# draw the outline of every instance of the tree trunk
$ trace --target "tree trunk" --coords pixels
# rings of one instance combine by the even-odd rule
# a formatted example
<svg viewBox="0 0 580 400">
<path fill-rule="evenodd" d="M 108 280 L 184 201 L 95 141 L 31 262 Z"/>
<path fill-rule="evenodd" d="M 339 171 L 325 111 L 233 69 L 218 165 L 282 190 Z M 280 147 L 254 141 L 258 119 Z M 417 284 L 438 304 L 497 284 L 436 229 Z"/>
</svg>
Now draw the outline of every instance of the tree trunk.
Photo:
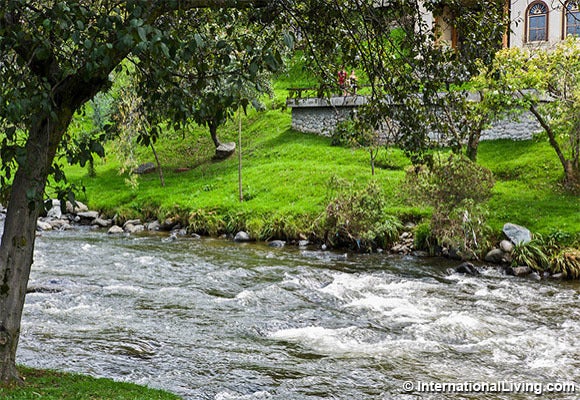
<svg viewBox="0 0 580 400">
<path fill-rule="evenodd" d="M 0 382 L 7 383 L 20 380 L 16 367 L 16 354 L 19 338 L 22 314 L 30 271 L 33 260 L 33 253 L 36 233 L 37 219 L 43 206 L 43 196 L 48 174 L 61 139 L 69 124 L 73 113 L 68 107 L 62 107 L 58 112 L 57 120 L 52 120 L 48 117 L 40 118 L 29 128 L 29 137 L 25 146 L 26 160 L 18 168 L 13 181 L 0 247 Z"/>
<path fill-rule="evenodd" d="M 466 155 L 469 159 L 475 163 L 477 160 L 478 150 L 478 146 L 480 141 L 481 133 L 481 128 L 477 128 L 469 134 L 468 141 L 466 151 Z"/>
<path fill-rule="evenodd" d="M 576 167 L 575 169 L 572 160 L 567 160 L 556 138 L 556 134 L 548 123 L 534 105 L 530 105 L 530 110 L 545 131 L 548 137 L 550 145 L 554 149 L 563 168 L 565 175 L 565 184 L 575 191 L 580 183 L 580 173 Z"/>
<path fill-rule="evenodd" d="M 0 379 L 3 382 L 19 380 L 15 362 L 15 356 L 19 338 L 21 317 L 24 304 L 30 270 L 33 259 L 33 252 L 37 220 L 42 204 L 45 185 L 48 174 L 50 143 L 51 122 L 45 119 L 31 129 L 30 134 L 26 147 L 26 161 L 18 167 L 12 187 L 0 248 Z"/>
<path fill-rule="evenodd" d="M 217 131 L 218 125 L 219 124 L 212 122 L 207 123 L 210 131 L 210 134 L 216 148 L 217 149 L 221 144 L 221 143 L 217 135 Z"/>
</svg>

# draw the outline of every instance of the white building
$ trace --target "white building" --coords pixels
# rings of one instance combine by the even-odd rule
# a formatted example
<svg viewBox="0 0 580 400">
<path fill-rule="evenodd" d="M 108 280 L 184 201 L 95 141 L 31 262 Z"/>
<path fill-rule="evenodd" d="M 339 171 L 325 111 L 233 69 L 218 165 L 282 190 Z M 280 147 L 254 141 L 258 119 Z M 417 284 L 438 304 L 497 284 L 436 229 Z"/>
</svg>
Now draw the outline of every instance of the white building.
<svg viewBox="0 0 580 400">
<path fill-rule="evenodd" d="M 570 1 L 560 0 L 511 0 L 510 10 L 511 30 L 508 43 L 509 47 L 550 47 L 562 40 L 569 35 L 580 35 L 580 1 L 574 0 Z"/>
<path fill-rule="evenodd" d="M 505 34 L 503 42 L 504 47 L 541 47 L 546 48 L 551 47 L 569 35 L 575 35 L 580 36 L 580 0 L 505 0 L 505 11 L 509 16 L 511 22 L 510 31 Z M 424 14 L 425 22 L 436 27 L 439 31 L 440 39 L 455 47 L 460 39 L 460 34 L 451 26 L 445 22 L 453 19 L 447 7 L 443 6 L 440 16 L 434 16 L 429 13 Z M 467 7 L 481 4 L 481 0 L 463 0 Z"/>
</svg>

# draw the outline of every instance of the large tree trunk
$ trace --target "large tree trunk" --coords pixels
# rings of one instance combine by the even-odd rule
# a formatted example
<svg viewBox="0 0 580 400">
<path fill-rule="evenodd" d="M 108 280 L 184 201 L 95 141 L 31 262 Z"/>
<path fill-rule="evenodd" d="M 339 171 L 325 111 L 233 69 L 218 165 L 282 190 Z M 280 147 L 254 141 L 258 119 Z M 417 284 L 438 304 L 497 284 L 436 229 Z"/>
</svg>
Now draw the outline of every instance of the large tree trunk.
<svg viewBox="0 0 580 400">
<path fill-rule="evenodd" d="M 26 160 L 19 166 L 14 178 L 0 245 L 0 382 L 6 383 L 20 380 L 16 367 L 15 357 L 19 339 L 22 313 L 32 261 L 36 233 L 37 219 L 43 205 L 44 190 L 50 167 L 61 139 L 69 124 L 72 117 L 72 110 L 63 107 L 59 111 L 58 119 L 52 120 L 48 117 L 38 119 L 30 129 L 26 147 Z"/>
<path fill-rule="evenodd" d="M 69 123 L 72 113 L 63 112 L 58 121 L 51 121 L 47 118 L 42 119 L 31 128 L 26 146 L 26 160 L 18 167 L 12 187 L 0 249 L 0 381 L 7 382 L 19 379 L 16 369 L 16 350 L 20 333 L 20 324 L 32 258 L 36 233 L 36 221 L 42 206 L 44 190 L 49 169 L 61 138 Z"/>
</svg>

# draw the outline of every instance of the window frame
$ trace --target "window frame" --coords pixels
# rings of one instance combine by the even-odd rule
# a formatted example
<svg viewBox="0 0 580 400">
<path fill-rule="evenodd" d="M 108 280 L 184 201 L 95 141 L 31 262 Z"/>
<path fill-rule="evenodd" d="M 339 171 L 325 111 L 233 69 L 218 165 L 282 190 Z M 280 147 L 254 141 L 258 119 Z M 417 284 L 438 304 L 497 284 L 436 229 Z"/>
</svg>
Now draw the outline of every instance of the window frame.
<svg viewBox="0 0 580 400">
<path fill-rule="evenodd" d="M 564 40 L 567 36 L 571 35 L 576 36 L 580 36 L 580 1 L 576 0 L 571 0 L 566 2 L 563 8 L 563 12 L 562 17 L 563 18 L 562 25 L 562 39 Z M 577 34 L 568 33 L 568 26 L 569 28 L 568 20 L 568 16 L 570 13 L 574 13 L 578 14 L 577 19 L 574 24 Z M 570 10 L 569 7 L 571 6 L 575 6 Z"/>
<path fill-rule="evenodd" d="M 525 17 L 525 43 L 534 43 L 549 42 L 549 20 L 550 10 L 548 6 L 545 2 L 540 0 L 541 1 L 535 1 L 529 4 L 526 10 Z M 532 40 L 530 35 L 531 31 L 530 26 L 530 20 L 534 15 L 530 13 L 535 6 L 543 6 L 546 11 L 542 14 L 537 14 L 545 19 L 544 30 L 545 34 L 543 39 L 536 40 Z M 537 28 L 533 30 L 538 30 Z"/>
</svg>

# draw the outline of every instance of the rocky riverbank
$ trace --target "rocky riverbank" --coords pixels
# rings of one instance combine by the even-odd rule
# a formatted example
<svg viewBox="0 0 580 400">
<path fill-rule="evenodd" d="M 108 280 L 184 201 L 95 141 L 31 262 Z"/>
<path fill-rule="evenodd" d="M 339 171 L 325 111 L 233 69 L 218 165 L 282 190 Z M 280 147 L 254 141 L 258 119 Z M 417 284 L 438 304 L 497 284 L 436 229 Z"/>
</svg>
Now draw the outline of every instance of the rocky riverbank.
<svg viewBox="0 0 580 400">
<path fill-rule="evenodd" d="M 127 235 L 158 232 L 163 232 L 168 236 L 163 240 L 171 241 L 181 237 L 200 238 L 200 234 L 189 232 L 187 227 L 172 219 L 167 219 L 163 221 L 144 221 L 137 219 L 122 221 L 115 217 L 111 218 L 102 215 L 97 211 L 89 210 L 87 206 L 78 201 L 74 206 L 68 201 L 63 208 L 58 200 L 52 200 L 52 207 L 42 216 L 38 220 L 37 228 L 39 232 L 54 230 L 67 230 L 72 229 L 76 226 L 89 226 L 95 229 L 105 230 L 110 235 Z M 482 269 L 491 267 L 501 269 L 506 275 L 525 276 L 538 280 L 547 278 L 561 279 L 566 276 L 562 273 L 539 272 L 526 265 L 519 265 L 513 262 L 513 253 L 516 246 L 528 243 L 532 240 L 532 234 L 527 228 L 513 224 L 508 223 L 503 226 L 504 239 L 499 242 L 496 246 L 487 252 L 482 262 L 478 263 L 465 262 L 450 249 L 440 249 L 436 256 L 454 259 L 461 263 L 453 271 L 471 275 L 478 275 Z M 404 231 L 399 235 L 399 240 L 387 249 L 381 249 L 380 252 L 403 256 L 428 257 L 429 253 L 414 248 L 413 226 L 406 226 Z M 323 250 L 327 249 L 325 245 L 320 243 L 312 243 L 304 236 L 288 243 L 281 240 L 274 240 L 267 242 L 269 246 L 280 248 L 289 244 L 301 247 L 318 246 Z M 253 240 L 248 233 L 241 231 L 235 235 L 222 237 L 237 242 L 249 242 Z M 0 206 L 0 218 L 4 217 L 6 210 Z"/>
</svg>

